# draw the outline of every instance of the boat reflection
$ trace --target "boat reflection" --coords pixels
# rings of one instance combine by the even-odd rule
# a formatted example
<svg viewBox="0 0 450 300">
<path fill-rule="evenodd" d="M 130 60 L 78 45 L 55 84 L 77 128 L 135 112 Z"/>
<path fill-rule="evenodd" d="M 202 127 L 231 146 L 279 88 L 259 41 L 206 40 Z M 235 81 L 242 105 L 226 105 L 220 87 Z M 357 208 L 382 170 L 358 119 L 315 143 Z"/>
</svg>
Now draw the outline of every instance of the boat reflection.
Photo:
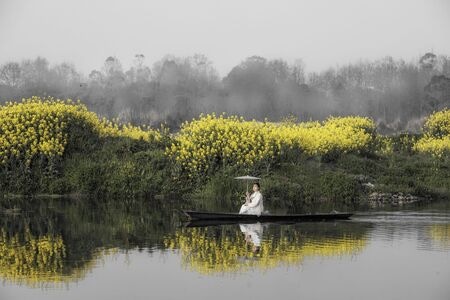
<svg viewBox="0 0 450 300">
<path fill-rule="evenodd" d="M 393 241 L 405 239 L 419 243 L 420 249 L 447 251 L 450 247 L 450 228 L 448 215 L 395 213 L 368 214 L 351 221 L 288 223 L 245 223 L 220 225 L 209 222 L 191 222 L 185 227 L 179 227 L 180 221 L 169 203 L 161 203 L 112 206 L 84 201 L 64 201 L 60 199 L 30 202 L 17 200 L 0 202 L 0 282 L 6 285 L 23 285 L 42 288 L 67 287 L 72 283 L 81 281 L 112 254 L 128 253 L 135 250 L 166 255 L 168 250 L 179 255 L 183 267 L 194 272 L 211 275 L 230 275 L 255 269 L 264 270 L 284 266 L 291 268 L 301 267 L 303 262 L 314 259 L 338 259 L 357 258 L 371 241 Z"/>
</svg>

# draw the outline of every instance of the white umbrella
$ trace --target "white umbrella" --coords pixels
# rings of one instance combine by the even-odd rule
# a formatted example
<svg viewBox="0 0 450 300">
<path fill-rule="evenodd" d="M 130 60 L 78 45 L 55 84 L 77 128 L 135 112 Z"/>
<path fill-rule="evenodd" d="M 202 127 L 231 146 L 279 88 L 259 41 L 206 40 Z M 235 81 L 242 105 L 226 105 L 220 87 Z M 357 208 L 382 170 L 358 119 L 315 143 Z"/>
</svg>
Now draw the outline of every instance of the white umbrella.
<svg viewBox="0 0 450 300">
<path fill-rule="evenodd" d="M 233 178 L 235 179 L 242 180 L 246 180 L 247 182 L 247 193 L 248 191 L 248 181 L 251 180 L 258 180 L 262 178 L 251 176 L 247 175 L 245 176 L 241 176 Z"/>
</svg>

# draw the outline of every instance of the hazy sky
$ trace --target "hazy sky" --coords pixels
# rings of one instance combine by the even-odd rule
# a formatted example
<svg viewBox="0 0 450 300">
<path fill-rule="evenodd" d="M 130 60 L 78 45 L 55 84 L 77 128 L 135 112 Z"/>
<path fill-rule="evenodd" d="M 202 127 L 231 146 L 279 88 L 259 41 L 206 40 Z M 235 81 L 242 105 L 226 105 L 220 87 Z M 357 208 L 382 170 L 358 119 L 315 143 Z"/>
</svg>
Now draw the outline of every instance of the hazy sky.
<svg viewBox="0 0 450 300">
<path fill-rule="evenodd" d="M 186 56 L 201 52 L 211 59 L 221 75 L 226 75 L 232 67 L 250 55 L 259 55 L 268 58 L 283 58 L 290 62 L 302 57 L 308 70 L 320 71 L 328 67 L 364 59 L 372 59 L 390 55 L 396 58 L 413 59 L 432 49 L 435 53 L 450 55 L 450 0 L 327 0 L 295 1 L 229 0 L 224 1 L 202 0 L 123 1 L 101 0 L 0 0 L 0 63 L 34 57 L 40 55 L 49 59 L 51 63 L 72 62 L 85 74 L 100 67 L 108 56 L 117 56 L 127 69 L 136 53 L 145 54 L 147 64 L 151 65 L 166 54 Z"/>
</svg>

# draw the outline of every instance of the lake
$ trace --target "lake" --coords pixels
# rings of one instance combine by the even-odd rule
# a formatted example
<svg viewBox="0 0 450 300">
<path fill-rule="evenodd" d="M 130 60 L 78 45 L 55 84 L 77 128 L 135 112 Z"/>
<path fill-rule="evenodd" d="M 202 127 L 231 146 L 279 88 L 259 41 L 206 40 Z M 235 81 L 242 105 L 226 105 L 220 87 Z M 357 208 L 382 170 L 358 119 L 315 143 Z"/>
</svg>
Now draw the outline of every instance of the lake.
<svg viewBox="0 0 450 300">
<path fill-rule="evenodd" d="M 44 199 L 31 201 L 2 201 L 0 228 L 0 300 L 47 299 L 217 299 L 277 299 L 432 299 L 450 299 L 450 208 L 448 204 L 438 203 L 405 209 L 358 212 L 349 221 L 289 224 L 243 224 L 202 227 L 188 227 L 180 218 L 175 204 L 143 204 L 115 206 L 76 200 Z"/>
</svg>

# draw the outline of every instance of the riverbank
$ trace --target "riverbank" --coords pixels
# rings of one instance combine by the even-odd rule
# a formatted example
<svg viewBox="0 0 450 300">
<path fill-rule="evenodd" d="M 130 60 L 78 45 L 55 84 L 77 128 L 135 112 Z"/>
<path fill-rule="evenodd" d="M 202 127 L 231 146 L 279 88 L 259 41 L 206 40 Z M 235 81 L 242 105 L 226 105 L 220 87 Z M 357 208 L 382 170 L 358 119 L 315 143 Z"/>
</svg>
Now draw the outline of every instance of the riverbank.
<svg viewBox="0 0 450 300">
<path fill-rule="evenodd" d="M 316 206 L 328 205 L 332 209 L 336 207 L 371 207 L 391 205 L 405 205 L 437 199 L 450 199 L 450 157 L 447 152 L 450 120 L 450 110 L 435 114 L 428 119 L 423 135 L 402 134 L 392 137 L 377 135 L 375 123 L 368 118 L 356 117 L 330 118 L 322 122 L 296 122 L 290 119 L 280 123 L 249 121 L 233 116 L 206 115 L 185 123 L 179 132 L 173 134 L 163 127 L 159 129 L 141 127 L 100 119 L 80 103 L 49 99 L 44 100 L 35 97 L 20 103 L 12 103 L 0 108 L 1 119 L 0 124 L 1 139 L 0 190 L 7 195 L 68 194 L 89 196 L 99 202 L 123 202 L 128 204 L 156 199 L 177 199 L 199 209 L 234 209 L 241 204 L 245 184 L 232 178 L 239 175 L 251 174 L 262 178 L 261 185 L 267 207 L 295 211 L 309 210 Z"/>
<path fill-rule="evenodd" d="M 267 207 L 283 208 L 294 211 L 310 210 L 316 206 L 328 205 L 330 209 L 348 207 L 348 209 L 399 206 L 421 203 L 436 200 L 450 200 L 450 174 L 449 169 L 450 163 L 447 159 L 438 162 L 424 155 L 409 155 L 398 153 L 387 157 L 362 157 L 352 154 L 346 154 L 339 157 L 333 162 L 322 162 L 318 159 L 301 159 L 296 163 L 283 163 L 269 172 L 256 175 L 262 176 L 261 185 Z M 211 209 L 225 205 L 231 207 L 239 205 L 239 196 L 245 186 L 231 179 L 235 175 L 231 171 L 217 174 L 203 186 L 194 191 L 191 195 L 206 209 Z M 216 203 L 211 203 L 211 199 L 215 199 Z"/>
<path fill-rule="evenodd" d="M 25 190 L 29 195 L 38 194 L 51 194 L 79 196 L 88 196 L 100 202 L 117 201 L 128 203 L 158 199 L 174 199 L 187 202 L 200 209 L 234 209 L 240 205 L 245 187 L 245 183 L 232 179 L 247 172 L 244 168 L 230 167 L 223 168 L 206 178 L 196 181 L 174 176 L 176 170 L 164 153 L 164 149 L 152 146 L 142 141 L 125 138 L 108 138 L 88 153 L 80 152 L 63 157 L 57 170 L 51 174 L 37 170 L 19 177 L 1 189 L 9 194 L 22 194 Z M 261 183 L 267 207 L 297 211 L 307 210 L 317 206 L 360 208 L 381 207 L 418 203 L 435 199 L 450 200 L 450 162 L 447 158 L 437 161 L 428 155 L 397 152 L 386 156 L 378 156 L 366 157 L 354 154 L 343 154 L 330 161 L 324 162 L 319 158 L 300 156 L 294 161 L 279 163 L 268 170 L 264 168 L 255 170 L 251 173 L 262 178 Z"/>
</svg>

